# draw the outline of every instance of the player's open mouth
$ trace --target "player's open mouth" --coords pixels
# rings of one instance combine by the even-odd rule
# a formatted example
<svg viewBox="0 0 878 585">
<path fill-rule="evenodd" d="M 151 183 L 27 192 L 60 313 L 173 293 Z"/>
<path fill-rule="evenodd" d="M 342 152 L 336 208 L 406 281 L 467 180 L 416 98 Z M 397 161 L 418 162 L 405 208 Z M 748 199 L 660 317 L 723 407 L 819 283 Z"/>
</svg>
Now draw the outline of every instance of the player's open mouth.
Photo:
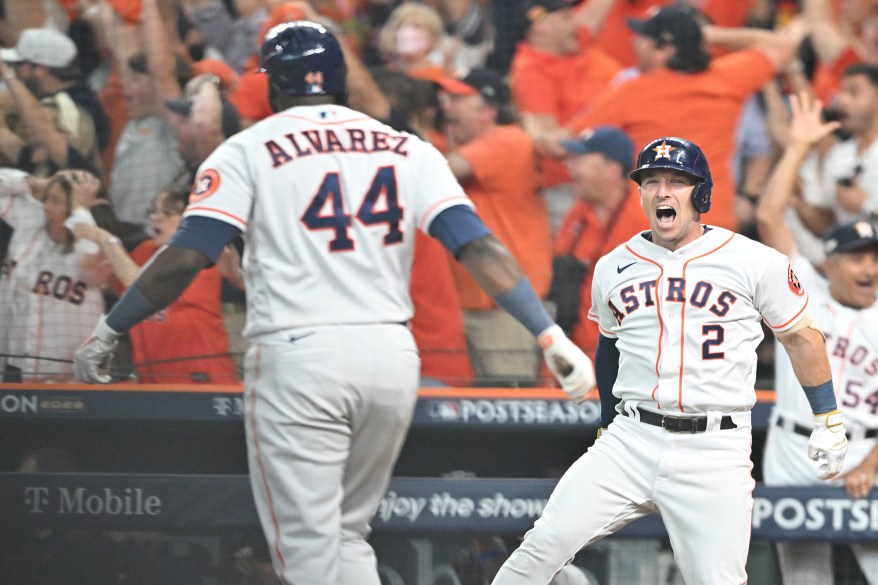
<svg viewBox="0 0 878 585">
<path fill-rule="evenodd" d="M 675 210 L 671 206 L 665 205 L 659 205 L 656 210 L 656 216 L 659 225 L 666 226 L 672 225 L 677 215 Z"/>
<path fill-rule="evenodd" d="M 862 293 L 866 295 L 873 295 L 875 292 L 875 283 L 870 279 L 865 279 L 856 281 L 856 286 L 860 291 Z"/>
</svg>

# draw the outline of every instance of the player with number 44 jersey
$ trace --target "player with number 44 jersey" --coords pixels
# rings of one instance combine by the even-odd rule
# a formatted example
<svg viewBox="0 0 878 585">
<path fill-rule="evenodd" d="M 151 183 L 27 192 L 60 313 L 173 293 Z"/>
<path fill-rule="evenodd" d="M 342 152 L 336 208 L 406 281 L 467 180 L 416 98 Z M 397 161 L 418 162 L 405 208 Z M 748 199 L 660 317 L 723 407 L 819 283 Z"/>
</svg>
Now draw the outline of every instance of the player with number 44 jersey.
<svg viewBox="0 0 878 585">
<path fill-rule="evenodd" d="M 244 275 L 247 293 L 245 423 L 252 490 L 274 567 L 282 582 L 300 585 L 379 585 L 377 561 L 367 540 L 373 518 L 407 433 L 417 396 L 420 362 L 408 323 L 413 313 L 409 284 L 417 228 L 439 240 L 491 297 L 537 337 L 549 366 L 571 399 L 582 401 L 595 384 L 591 360 L 553 323 L 515 259 L 482 222 L 441 154 L 430 145 L 345 106 L 347 95 L 346 66 L 338 40 L 321 24 L 299 20 L 270 29 L 262 45 L 262 66 L 269 78 L 269 98 L 275 114 L 228 139 L 201 164 L 179 232 L 152 259 L 74 357 L 77 376 L 86 382 L 108 382 L 111 376 L 104 369 L 121 333 L 175 299 L 201 269 L 216 261 L 225 246 L 239 234 L 245 236 Z"/>
</svg>

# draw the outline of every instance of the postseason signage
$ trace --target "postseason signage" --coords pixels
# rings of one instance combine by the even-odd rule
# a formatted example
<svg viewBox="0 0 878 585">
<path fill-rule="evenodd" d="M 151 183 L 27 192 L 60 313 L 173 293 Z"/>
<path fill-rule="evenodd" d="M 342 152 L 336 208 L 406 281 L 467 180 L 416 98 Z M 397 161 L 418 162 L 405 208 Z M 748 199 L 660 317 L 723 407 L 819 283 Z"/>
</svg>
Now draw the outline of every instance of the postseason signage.
<svg viewBox="0 0 878 585">
<path fill-rule="evenodd" d="M 62 528 L 140 530 L 252 528 L 258 526 L 247 476 L 193 476 L 81 474 L 34 474 L 0 473 L 0 525 L 12 528 L 58 527 Z M 519 534 L 528 530 L 541 513 L 555 484 L 554 480 L 502 479 L 458 479 L 394 478 L 373 519 L 373 528 L 390 533 L 442 533 L 467 532 Z M 783 488 L 758 486 L 754 493 L 753 538 L 779 540 L 878 541 L 878 493 L 871 499 L 851 500 L 840 487 Z M 666 533 L 658 515 L 637 520 L 620 532 L 618 536 L 643 538 L 662 537 Z"/>
<path fill-rule="evenodd" d="M 12 388 L 0 387 L 0 420 L 22 418 L 96 420 L 143 420 L 243 422 L 245 404 L 241 392 L 206 392 L 131 390 L 98 390 L 93 387 L 89 390 L 56 388 L 51 390 L 44 389 Z M 578 404 L 571 403 L 559 393 L 554 397 L 539 396 L 538 392 L 511 390 L 496 396 L 479 396 L 477 391 L 457 391 L 450 389 L 445 397 L 436 392 L 418 399 L 412 424 L 421 427 L 479 427 L 574 428 L 578 426 L 596 427 L 600 421 L 600 403 L 596 400 L 588 400 Z M 765 429 L 771 404 L 759 402 L 753 410 L 753 429 Z M 528 397 L 516 397 L 516 392 Z"/>
</svg>

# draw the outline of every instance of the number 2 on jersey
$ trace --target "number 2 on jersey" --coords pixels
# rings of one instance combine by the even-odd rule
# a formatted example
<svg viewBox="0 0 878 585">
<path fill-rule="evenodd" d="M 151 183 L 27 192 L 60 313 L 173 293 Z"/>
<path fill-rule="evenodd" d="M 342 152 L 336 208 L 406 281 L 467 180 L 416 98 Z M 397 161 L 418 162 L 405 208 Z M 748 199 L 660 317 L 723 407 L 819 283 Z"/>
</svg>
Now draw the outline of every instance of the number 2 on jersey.
<svg viewBox="0 0 878 585">
<path fill-rule="evenodd" d="M 724 341 L 724 328 L 720 325 L 714 324 L 702 325 L 702 335 L 709 338 L 702 343 L 702 360 L 715 359 L 724 359 L 724 351 L 716 351 Z"/>
<path fill-rule="evenodd" d="M 300 220 L 311 230 L 328 229 L 334 230 L 335 236 L 329 243 L 329 251 L 334 252 L 355 250 L 355 244 L 349 233 L 353 218 L 346 213 L 342 196 L 340 178 L 338 172 L 331 172 L 326 174 L 314 197 Z M 403 241 L 403 233 L 399 226 L 404 213 L 399 203 L 395 173 L 392 165 L 379 168 L 365 195 L 362 203 L 356 215 L 357 220 L 368 226 L 387 224 L 388 230 L 384 237 L 384 245 L 390 245 Z"/>
</svg>

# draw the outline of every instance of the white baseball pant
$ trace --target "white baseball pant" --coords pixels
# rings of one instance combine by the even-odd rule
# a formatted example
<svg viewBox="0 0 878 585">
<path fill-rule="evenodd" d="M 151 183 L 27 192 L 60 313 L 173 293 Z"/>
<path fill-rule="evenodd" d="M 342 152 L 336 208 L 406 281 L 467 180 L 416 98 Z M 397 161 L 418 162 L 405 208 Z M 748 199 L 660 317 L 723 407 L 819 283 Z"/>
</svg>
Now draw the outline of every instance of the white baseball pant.
<svg viewBox="0 0 878 585">
<path fill-rule="evenodd" d="M 251 480 L 256 506 L 277 573 L 285 583 L 300 585 L 379 585 L 376 557 L 367 540 L 370 522 L 387 487 L 391 473 L 409 427 L 417 394 L 420 362 L 410 330 L 398 324 L 307 327 L 264 336 L 252 341 L 246 357 L 245 396 L 247 445 Z"/>
<path fill-rule="evenodd" d="M 752 435 L 749 425 L 727 430 L 710 430 L 699 434 L 675 433 L 619 415 L 603 435 L 562 477 L 552 494 L 541 517 L 497 574 L 493 585 L 545 585 L 580 549 L 617 531 L 634 520 L 653 512 L 661 514 L 683 577 L 687 585 L 739 585 L 746 582 L 746 561 L 749 548 L 754 483 L 750 456 Z"/>
</svg>

